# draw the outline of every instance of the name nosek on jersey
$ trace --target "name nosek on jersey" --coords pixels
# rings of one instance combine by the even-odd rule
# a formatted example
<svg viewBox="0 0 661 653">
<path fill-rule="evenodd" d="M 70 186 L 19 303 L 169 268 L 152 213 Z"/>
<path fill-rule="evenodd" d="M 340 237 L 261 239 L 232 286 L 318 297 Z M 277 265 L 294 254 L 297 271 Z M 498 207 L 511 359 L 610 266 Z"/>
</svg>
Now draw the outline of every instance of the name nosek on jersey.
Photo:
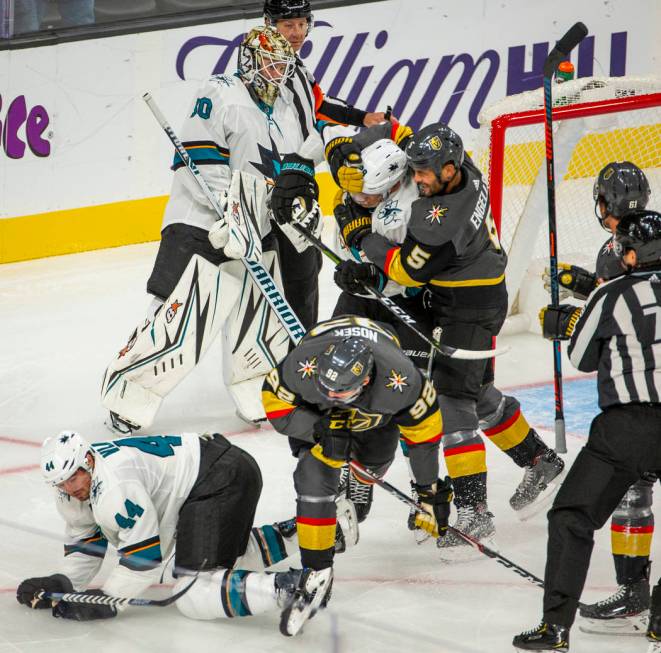
<svg viewBox="0 0 661 653">
<path fill-rule="evenodd" d="M 349 327 L 337 329 L 334 330 L 334 335 L 338 337 L 363 337 L 377 343 L 377 333 L 365 327 L 359 327 L 355 326 L 353 327 Z"/>
</svg>

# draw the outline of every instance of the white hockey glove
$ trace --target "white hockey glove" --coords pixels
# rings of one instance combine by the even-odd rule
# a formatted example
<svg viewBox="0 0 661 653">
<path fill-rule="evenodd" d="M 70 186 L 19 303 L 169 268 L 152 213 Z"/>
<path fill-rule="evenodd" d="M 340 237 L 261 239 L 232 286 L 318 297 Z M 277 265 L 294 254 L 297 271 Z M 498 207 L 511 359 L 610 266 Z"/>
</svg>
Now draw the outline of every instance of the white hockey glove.
<svg viewBox="0 0 661 653">
<path fill-rule="evenodd" d="M 246 172 L 234 171 L 228 197 L 228 209 L 226 213 L 229 233 L 228 241 L 224 248 L 224 253 L 228 258 L 239 259 L 245 259 L 251 262 L 260 262 L 262 255 L 262 246 L 260 228 L 260 212 L 264 204 L 264 197 L 266 190 L 264 180 Z"/>
<path fill-rule="evenodd" d="M 300 198 L 296 198 L 292 203 L 292 218 L 291 223 L 280 224 L 280 227 L 295 248 L 298 253 L 305 251 L 311 244 L 309 240 L 295 229 L 292 225 L 295 224 L 300 226 L 319 239 L 323 227 L 322 220 L 321 210 L 316 200 L 312 200 L 312 207 L 310 211 L 306 211 L 305 204 Z"/>
<path fill-rule="evenodd" d="M 222 217 L 218 218 L 209 231 L 208 237 L 211 244 L 215 249 L 222 249 L 227 244 L 229 237 L 229 227 L 226 215 L 228 200 L 228 195 L 226 191 L 222 191 L 218 193 L 213 193 L 217 203 L 222 210 Z"/>
</svg>

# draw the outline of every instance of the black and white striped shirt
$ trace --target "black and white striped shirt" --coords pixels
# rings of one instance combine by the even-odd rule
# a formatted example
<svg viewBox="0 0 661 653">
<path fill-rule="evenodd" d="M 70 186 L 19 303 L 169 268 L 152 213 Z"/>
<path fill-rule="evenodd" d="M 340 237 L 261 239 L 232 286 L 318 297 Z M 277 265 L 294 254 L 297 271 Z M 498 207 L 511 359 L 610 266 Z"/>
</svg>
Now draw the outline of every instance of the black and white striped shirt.
<svg viewBox="0 0 661 653">
<path fill-rule="evenodd" d="M 661 403 L 661 270 L 634 273 L 621 276 L 600 286 L 589 296 L 583 313 L 577 323 L 569 347 L 569 357 L 574 366 L 583 372 L 598 371 L 598 386 L 599 404 L 602 409 L 612 405 L 644 402 Z"/>
</svg>

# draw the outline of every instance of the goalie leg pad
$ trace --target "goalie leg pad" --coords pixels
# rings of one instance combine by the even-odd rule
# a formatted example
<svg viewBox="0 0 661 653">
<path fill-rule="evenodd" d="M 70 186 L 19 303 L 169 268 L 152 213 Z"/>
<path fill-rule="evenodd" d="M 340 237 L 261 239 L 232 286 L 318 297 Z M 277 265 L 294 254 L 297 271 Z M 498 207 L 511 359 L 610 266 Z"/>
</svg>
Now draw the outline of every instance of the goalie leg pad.
<svg viewBox="0 0 661 653">
<path fill-rule="evenodd" d="M 239 296 L 240 286 L 236 279 L 198 255 L 193 255 L 175 289 L 151 320 L 147 320 L 135 330 L 127 344 L 109 366 L 105 374 L 102 389 L 102 403 L 106 408 L 142 426 L 149 426 L 157 409 L 157 401 L 152 395 L 163 398 L 194 368 L 209 347 Z M 145 396 L 141 399 L 140 390 L 134 386 L 145 389 Z"/>
<path fill-rule="evenodd" d="M 261 388 L 263 377 L 287 355 L 289 347 L 289 336 L 265 298 L 241 263 L 237 261 L 224 264 L 221 268 L 231 275 L 241 290 L 231 312 L 224 329 L 223 352 L 223 374 L 224 380 L 240 413 L 250 420 L 259 420 L 265 418 L 261 397 Z M 273 277 L 277 285 L 282 288 L 278 261 L 275 250 L 264 251 L 262 258 L 263 264 Z"/>
</svg>

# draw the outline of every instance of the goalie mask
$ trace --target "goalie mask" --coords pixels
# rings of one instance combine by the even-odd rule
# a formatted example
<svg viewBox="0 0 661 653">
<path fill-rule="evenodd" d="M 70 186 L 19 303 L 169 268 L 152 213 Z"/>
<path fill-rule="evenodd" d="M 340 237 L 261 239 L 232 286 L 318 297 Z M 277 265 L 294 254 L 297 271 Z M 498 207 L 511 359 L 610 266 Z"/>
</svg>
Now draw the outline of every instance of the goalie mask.
<svg viewBox="0 0 661 653">
<path fill-rule="evenodd" d="M 258 98 L 268 106 L 273 106 L 281 90 L 294 73 L 296 64 L 295 54 L 290 44 L 285 38 L 272 28 L 263 26 L 251 29 L 239 48 L 238 70 L 243 80 L 248 83 Z"/>
<path fill-rule="evenodd" d="M 346 338 L 336 343 L 330 344 L 326 350 L 318 357 L 316 381 L 317 389 L 330 401 L 337 404 L 348 404 L 357 398 L 368 383 L 374 366 L 374 356 L 368 345 L 358 338 Z"/>
<path fill-rule="evenodd" d="M 611 162 L 601 170 L 594 185 L 593 196 L 595 203 L 595 213 L 603 228 L 605 218 L 600 214 L 599 201 L 603 201 L 607 215 L 620 218 L 632 211 L 645 208 L 650 196 L 650 188 L 649 183 L 643 171 L 636 165 L 627 161 L 621 162 Z"/>
<path fill-rule="evenodd" d="M 47 438 L 44 442 L 41 449 L 41 470 L 44 478 L 48 484 L 56 486 L 68 480 L 80 468 L 91 473 L 91 468 L 87 459 L 87 454 L 92 452 L 90 446 L 79 433 L 71 431 L 62 431 L 56 436 Z"/>
<path fill-rule="evenodd" d="M 393 141 L 389 139 L 380 139 L 362 150 L 361 157 L 364 174 L 363 181 L 363 190 L 359 193 L 351 193 L 352 199 L 358 204 L 367 208 L 372 208 L 377 205 L 392 188 L 405 176 L 407 168 L 407 157 L 403 150 Z"/>
<path fill-rule="evenodd" d="M 636 269 L 661 269 L 661 214 L 654 211 L 639 210 L 629 213 L 621 219 L 616 228 L 614 239 L 614 247 L 616 255 L 622 258 L 628 250 L 634 250 L 636 254 Z"/>
</svg>

